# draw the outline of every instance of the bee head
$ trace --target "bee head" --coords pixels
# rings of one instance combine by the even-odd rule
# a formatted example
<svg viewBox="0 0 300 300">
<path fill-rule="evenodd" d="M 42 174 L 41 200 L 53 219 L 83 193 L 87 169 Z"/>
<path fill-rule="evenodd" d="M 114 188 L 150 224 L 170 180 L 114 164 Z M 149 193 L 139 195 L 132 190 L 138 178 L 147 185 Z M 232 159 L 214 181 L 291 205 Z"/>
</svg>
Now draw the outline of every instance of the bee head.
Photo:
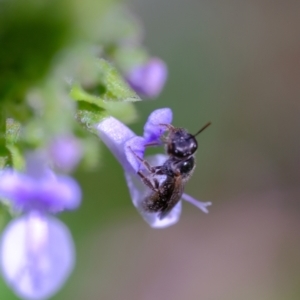
<svg viewBox="0 0 300 300">
<path fill-rule="evenodd" d="M 188 157 L 194 154 L 198 148 L 198 142 L 197 144 L 196 136 L 210 125 L 211 123 L 209 122 L 204 126 L 194 135 L 188 133 L 185 129 L 173 127 L 174 126 L 169 126 L 169 135 L 167 138 L 167 144 L 166 148 L 168 155 L 172 156 L 179 159 L 183 159 Z"/>
<path fill-rule="evenodd" d="M 186 158 L 194 154 L 198 147 L 198 144 L 196 138 L 185 130 L 180 128 L 176 128 L 173 132 L 171 132 L 168 138 L 169 142 L 167 144 L 167 151 L 168 155 L 181 159 Z"/>
</svg>

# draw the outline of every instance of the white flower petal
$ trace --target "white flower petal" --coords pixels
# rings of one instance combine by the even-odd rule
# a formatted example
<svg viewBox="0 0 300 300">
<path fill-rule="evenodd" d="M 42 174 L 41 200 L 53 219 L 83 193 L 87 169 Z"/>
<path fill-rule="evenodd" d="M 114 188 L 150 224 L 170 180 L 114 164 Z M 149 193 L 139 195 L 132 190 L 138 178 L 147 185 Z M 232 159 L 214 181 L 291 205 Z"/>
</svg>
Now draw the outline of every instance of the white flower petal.
<svg viewBox="0 0 300 300">
<path fill-rule="evenodd" d="M 69 231 L 65 225 L 57 219 L 50 217 L 42 216 L 35 214 L 31 214 L 19 218 L 12 221 L 6 228 L 3 233 L 0 244 L 0 266 L 2 274 L 6 282 L 21 299 L 38 300 L 47 299 L 57 292 L 65 282 L 72 270 L 74 265 L 75 252 L 72 238 Z"/>
<path fill-rule="evenodd" d="M 109 149 L 114 155 L 125 170 L 130 171 L 133 169 L 127 160 L 124 150 L 124 143 L 130 139 L 136 136 L 128 127 L 116 119 L 112 117 L 108 117 L 99 123 L 96 128 L 98 132 L 99 136 Z"/>
</svg>

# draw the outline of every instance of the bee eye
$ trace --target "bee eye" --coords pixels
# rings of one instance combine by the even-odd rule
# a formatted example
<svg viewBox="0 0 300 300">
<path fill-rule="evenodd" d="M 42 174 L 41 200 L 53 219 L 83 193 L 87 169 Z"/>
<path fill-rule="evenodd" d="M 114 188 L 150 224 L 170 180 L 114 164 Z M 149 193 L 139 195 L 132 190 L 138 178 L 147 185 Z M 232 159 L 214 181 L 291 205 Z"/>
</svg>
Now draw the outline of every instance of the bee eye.
<svg viewBox="0 0 300 300">
<path fill-rule="evenodd" d="M 183 173 L 187 173 L 191 171 L 194 167 L 194 159 L 192 156 L 191 158 L 183 162 L 180 167 L 180 172 Z"/>
</svg>

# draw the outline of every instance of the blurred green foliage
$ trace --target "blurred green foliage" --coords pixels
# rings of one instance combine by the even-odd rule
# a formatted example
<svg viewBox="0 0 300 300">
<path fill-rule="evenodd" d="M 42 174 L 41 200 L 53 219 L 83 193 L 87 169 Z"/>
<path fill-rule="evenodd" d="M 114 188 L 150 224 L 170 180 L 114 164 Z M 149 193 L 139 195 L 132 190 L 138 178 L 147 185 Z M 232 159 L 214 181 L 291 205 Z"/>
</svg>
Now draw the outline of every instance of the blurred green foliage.
<svg viewBox="0 0 300 300">
<path fill-rule="evenodd" d="M 66 5 L 65 1 L 56 0 L 52 1 L 43 1 L 33 0 L 25 1 L 13 0 L 9 1 L 5 0 L 0 2 L 0 71 L 0 101 L 23 101 L 27 89 L 45 76 L 51 64 L 53 58 L 55 54 L 69 43 L 72 37 L 72 17 Z"/>
<path fill-rule="evenodd" d="M 140 28 L 137 22 L 125 7 L 113 1 L 98 1 L 88 0 L 83 3 L 77 0 L 50 1 L 30 0 L 25 2 L 20 0 L 2 0 L 0 4 L 0 98 L 1 119 L 0 160 L 1 167 L 12 166 L 21 170 L 24 153 L 30 149 L 46 147 L 50 140 L 58 135 L 73 133 L 80 134 L 80 139 L 89 139 L 88 133 L 78 130 L 78 124 L 94 133 L 94 125 L 106 116 L 113 115 L 126 122 L 133 122 L 136 118 L 136 111 L 130 102 L 141 100 L 134 91 L 129 88 L 122 75 L 111 63 L 100 57 L 106 57 L 114 61 L 109 49 L 122 47 L 122 43 L 139 40 L 140 35 Z M 18 136 L 13 129 L 18 123 Z M 85 147 L 86 152 L 94 153 L 96 152 Z M 145 52 L 141 46 L 136 45 L 136 49 L 141 48 L 140 52 Z M 122 66 L 122 60 L 118 60 L 115 64 Z M 111 17 L 118 15 L 118 23 Z M 96 147 L 95 143 L 86 143 L 92 147 Z"/>
</svg>

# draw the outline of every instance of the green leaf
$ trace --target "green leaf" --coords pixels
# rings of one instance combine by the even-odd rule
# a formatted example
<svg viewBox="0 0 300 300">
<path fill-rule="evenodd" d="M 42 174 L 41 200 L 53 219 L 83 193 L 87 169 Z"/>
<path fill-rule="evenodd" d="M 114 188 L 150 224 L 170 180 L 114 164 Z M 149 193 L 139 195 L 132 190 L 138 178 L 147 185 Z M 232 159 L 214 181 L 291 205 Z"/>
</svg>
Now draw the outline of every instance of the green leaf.
<svg viewBox="0 0 300 300">
<path fill-rule="evenodd" d="M 75 100 L 78 101 L 78 109 L 76 117 L 80 124 L 89 131 L 96 134 L 95 125 L 97 124 L 106 117 L 113 116 L 126 123 L 133 122 L 137 117 L 136 111 L 131 101 L 137 101 L 141 99 L 131 90 L 118 72 L 109 63 L 102 59 L 97 62 L 100 71 L 99 76 L 99 84 L 88 92 L 77 83 L 73 85 L 69 95 Z M 96 95 L 97 88 L 98 86 L 98 92 Z"/>
<path fill-rule="evenodd" d="M 105 105 L 104 101 L 98 97 L 87 92 L 77 83 L 73 85 L 70 92 L 70 97 L 75 100 L 77 101 L 89 103 L 104 109 Z"/>
<path fill-rule="evenodd" d="M 19 148 L 17 146 L 13 145 L 7 145 L 7 149 L 9 150 L 10 156 L 11 161 L 9 162 L 13 167 L 14 169 L 19 170 L 23 170 L 25 166 L 25 162 L 24 158 L 21 153 Z"/>
<path fill-rule="evenodd" d="M 21 124 L 13 119 L 11 118 L 7 118 L 6 123 L 6 148 L 9 154 L 6 164 L 8 164 L 14 167 L 15 169 L 20 170 L 24 168 L 24 159 L 19 149 L 16 145 L 17 142 L 19 138 L 21 129 Z"/>
<path fill-rule="evenodd" d="M 95 125 L 99 123 L 104 118 L 108 116 L 107 112 L 106 112 L 102 109 L 94 104 L 85 102 L 83 101 L 79 101 L 78 104 L 78 110 L 76 114 L 76 118 L 77 120 L 84 128 L 93 133 L 96 134 L 96 132 Z"/>
<path fill-rule="evenodd" d="M 105 118 L 110 116 L 114 116 L 125 123 L 131 123 L 137 119 L 137 115 L 136 110 L 132 103 L 106 103 L 105 110 L 92 103 L 82 101 L 78 101 L 78 109 L 76 114 L 76 118 L 78 121 L 84 128 L 93 133 L 96 134 L 95 126 Z"/>
<path fill-rule="evenodd" d="M 7 148 L 8 147 L 4 146 L 1 142 L 0 149 L 0 169 L 4 169 L 7 165 L 11 164 L 11 154 Z"/>
<path fill-rule="evenodd" d="M 96 66 L 98 70 L 98 75 L 97 82 L 93 86 L 84 88 L 78 83 L 76 83 L 71 87 L 70 95 L 74 100 L 87 102 L 91 104 L 94 104 L 106 110 L 107 102 L 133 102 L 141 100 L 139 96 L 132 90 L 119 73 L 116 69 L 106 61 L 102 59 L 96 61 Z"/>
<path fill-rule="evenodd" d="M 104 59 L 100 59 L 98 63 L 100 70 L 100 78 L 102 82 L 106 89 L 105 93 L 101 95 L 101 99 L 108 101 L 119 101 L 128 102 L 128 101 L 132 102 L 141 100 L 139 96 L 133 91 L 125 81 L 116 69 L 106 61 Z"/>
<path fill-rule="evenodd" d="M 15 144 L 17 141 L 19 137 L 21 128 L 21 124 L 20 123 L 15 121 L 11 118 L 8 118 L 6 121 L 6 143 L 9 144 Z"/>
</svg>

